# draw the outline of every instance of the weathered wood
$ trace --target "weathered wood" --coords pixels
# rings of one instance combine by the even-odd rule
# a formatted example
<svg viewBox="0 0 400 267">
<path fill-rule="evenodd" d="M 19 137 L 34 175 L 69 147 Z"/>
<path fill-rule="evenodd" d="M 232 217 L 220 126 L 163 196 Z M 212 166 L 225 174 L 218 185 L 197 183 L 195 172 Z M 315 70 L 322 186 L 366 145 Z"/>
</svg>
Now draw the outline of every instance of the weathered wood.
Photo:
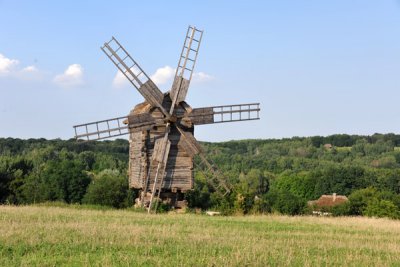
<svg viewBox="0 0 400 267">
<path fill-rule="evenodd" d="M 169 113 L 163 108 L 162 103 L 164 95 L 152 81 L 149 77 L 134 59 L 130 55 L 120 43 L 113 37 L 110 42 L 104 43 L 104 47 L 100 47 L 103 51 L 120 71 L 142 95 L 146 100 L 149 103 L 153 106 L 157 107 L 166 115 Z"/>
<path fill-rule="evenodd" d="M 160 106 L 163 100 L 163 94 L 157 87 L 151 79 L 148 79 L 145 83 L 141 85 L 138 89 L 140 92 L 149 103 L 153 106 Z"/>
<path fill-rule="evenodd" d="M 170 150 L 171 142 L 163 137 L 156 140 L 154 147 L 152 158 L 152 160 L 165 164 Z"/>
<path fill-rule="evenodd" d="M 211 107 L 209 108 L 197 108 L 193 109 L 189 115 L 189 117 L 192 123 L 196 125 L 205 124 L 209 124 L 214 122 L 214 115 L 213 108 Z"/>
<path fill-rule="evenodd" d="M 146 169 L 146 161 L 143 160 L 143 156 L 145 155 L 145 147 L 143 142 L 144 138 L 144 132 L 136 132 L 130 134 L 130 139 L 129 162 L 129 186 L 132 188 L 137 188 L 142 187 L 143 173 Z"/>
<path fill-rule="evenodd" d="M 130 187 L 138 189 L 153 188 L 155 176 L 157 170 L 158 162 L 162 162 L 161 157 L 165 144 L 164 138 L 165 130 L 165 125 L 160 124 L 142 132 L 130 134 L 130 160 L 129 165 Z M 180 133 L 175 126 L 172 126 L 168 138 L 167 143 L 169 147 L 169 154 L 168 159 L 165 163 L 165 170 L 163 174 L 163 179 L 159 179 L 156 188 L 158 188 L 162 182 L 162 190 L 186 191 L 193 189 L 193 157 L 188 154 L 180 145 L 182 137 Z M 148 105 L 140 104 L 135 107 L 130 114 L 141 114 L 141 112 L 148 112 L 149 116 L 156 120 L 164 117 L 162 113 L 156 108 L 148 108 Z M 180 105 L 176 107 L 176 112 L 182 115 L 187 111 Z M 165 101 L 165 108 L 171 101 Z M 192 128 L 187 130 L 191 136 Z M 148 181 L 146 187 L 146 178 L 148 174 Z M 164 164 L 160 167 L 164 171 Z M 139 115 L 144 118 L 148 115 Z"/>
<path fill-rule="evenodd" d="M 178 146 L 182 147 L 190 157 L 192 157 L 202 152 L 202 148 L 194 137 L 192 133 L 183 131 L 184 130 L 180 130 L 181 137 L 179 141 Z"/>
<path fill-rule="evenodd" d="M 196 125 L 216 123 L 220 123 L 240 121 L 253 120 L 258 120 L 260 110 L 259 103 L 251 103 L 247 104 L 239 104 L 231 105 L 217 106 L 202 108 L 196 108 L 187 114 L 193 124 Z"/>
<path fill-rule="evenodd" d="M 190 82 L 186 79 L 180 76 L 176 76 L 174 79 L 174 80 L 171 91 L 171 99 L 174 99 L 176 96 L 176 104 L 178 104 L 183 101 L 185 100 L 188 90 Z"/>
<path fill-rule="evenodd" d="M 155 119 L 148 113 L 142 113 L 138 114 L 129 114 L 128 117 L 128 124 L 130 128 L 133 126 L 140 126 L 144 125 L 153 124 L 155 123 Z"/>
</svg>

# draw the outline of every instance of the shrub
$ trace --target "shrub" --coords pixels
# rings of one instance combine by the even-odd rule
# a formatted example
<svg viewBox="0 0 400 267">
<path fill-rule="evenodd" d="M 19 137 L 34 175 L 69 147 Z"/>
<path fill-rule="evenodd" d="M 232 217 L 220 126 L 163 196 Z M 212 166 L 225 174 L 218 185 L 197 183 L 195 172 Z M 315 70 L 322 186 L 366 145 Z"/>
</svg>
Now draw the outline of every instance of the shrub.
<svg viewBox="0 0 400 267">
<path fill-rule="evenodd" d="M 363 212 L 371 200 L 378 197 L 378 193 L 376 189 L 372 187 L 368 187 L 368 188 L 357 190 L 352 193 L 349 197 L 350 205 L 350 214 L 355 215 L 363 215 Z"/>
<path fill-rule="evenodd" d="M 364 211 L 363 214 L 364 215 L 371 217 L 386 217 L 396 219 L 400 218 L 400 212 L 397 206 L 392 202 L 388 200 L 383 200 L 373 199 L 373 200 L 369 202 Z"/>
<path fill-rule="evenodd" d="M 357 190 L 352 193 L 349 197 L 350 203 L 350 214 L 355 215 L 361 215 L 381 217 L 385 217 L 396 218 L 396 216 L 399 216 L 400 208 L 400 197 L 399 195 L 389 191 L 380 191 L 372 187 L 368 187 L 368 188 Z M 378 211 L 381 207 L 382 211 Z"/>
<path fill-rule="evenodd" d="M 265 195 L 266 201 L 266 208 L 271 207 L 273 211 L 277 211 L 283 214 L 292 215 L 296 215 L 304 213 L 306 207 L 306 203 L 305 199 L 295 195 L 289 191 L 277 190 L 271 190 Z"/>
<path fill-rule="evenodd" d="M 116 208 L 122 208 L 128 206 L 128 185 L 126 177 L 122 176 L 118 171 L 112 170 L 105 170 L 94 176 L 93 180 L 89 186 L 87 192 L 84 197 L 83 202 L 86 204 L 95 204 L 115 207 Z"/>
<path fill-rule="evenodd" d="M 330 211 L 331 212 L 333 216 L 347 216 L 351 214 L 350 211 L 350 204 L 349 202 L 345 202 L 345 203 L 338 205 L 332 207 Z"/>
</svg>

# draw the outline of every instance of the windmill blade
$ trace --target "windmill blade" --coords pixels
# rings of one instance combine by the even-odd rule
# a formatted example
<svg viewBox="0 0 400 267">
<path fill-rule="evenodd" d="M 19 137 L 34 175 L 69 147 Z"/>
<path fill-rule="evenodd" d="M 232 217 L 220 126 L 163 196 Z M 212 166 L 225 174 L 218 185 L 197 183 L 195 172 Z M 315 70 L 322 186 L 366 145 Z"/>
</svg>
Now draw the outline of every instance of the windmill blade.
<svg viewBox="0 0 400 267">
<path fill-rule="evenodd" d="M 147 186 L 149 182 L 148 180 L 152 175 L 152 164 L 156 162 L 157 166 L 154 178 L 153 187 L 151 191 L 150 204 L 149 202 L 148 213 L 150 213 L 153 207 L 153 203 L 154 197 L 158 186 L 158 198 L 159 198 L 162 188 L 163 181 L 165 176 L 165 172 L 169 155 L 171 143 L 169 139 L 169 130 L 170 124 L 169 126 L 169 122 L 166 126 L 166 130 L 163 138 L 157 139 L 154 146 L 153 152 L 152 159 L 146 180 L 145 193 L 147 190 Z M 156 212 L 157 207 L 156 205 L 155 210 Z"/>
<path fill-rule="evenodd" d="M 178 145 L 182 147 L 190 157 L 192 157 L 199 154 L 203 152 L 201 145 L 198 143 L 194 136 L 190 132 L 186 132 L 181 129 L 181 128 L 177 126 L 177 128 L 181 135 L 181 137 L 178 143 Z"/>
<path fill-rule="evenodd" d="M 178 144 L 191 156 L 198 155 L 201 160 L 201 164 L 209 175 L 205 175 L 208 183 L 214 188 L 216 192 L 221 193 L 223 196 L 230 193 L 231 189 L 229 185 L 227 184 L 226 179 L 218 169 L 207 159 L 201 146 L 191 133 L 184 131 L 178 127 L 177 128 L 181 135 L 181 138 Z"/>
<path fill-rule="evenodd" d="M 105 43 L 101 48 L 103 52 L 104 52 L 120 71 L 131 83 L 152 106 L 160 108 L 164 115 L 169 116 L 166 110 L 163 108 L 162 103 L 164 96 L 162 92 L 159 89 L 133 58 L 129 54 L 113 36 L 110 41 Z"/>
<path fill-rule="evenodd" d="M 139 114 L 133 114 L 128 115 L 127 119 L 129 131 L 130 133 L 144 131 L 152 129 L 154 126 L 159 125 L 164 123 L 165 122 L 161 119 L 156 119 L 152 117 L 149 113 L 143 113 Z"/>
<path fill-rule="evenodd" d="M 251 103 L 249 104 L 239 104 L 231 105 L 217 106 L 198 108 L 194 108 L 187 116 L 194 125 L 198 125 L 218 123 L 230 122 L 252 120 L 256 120 L 260 119 L 259 114 L 260 110 L 259 103 Z"/>
<path fill-rule="evenodd" d="M 123 135 L 135 132 L 141 132 L 139 131 L 149 130 L 156 125 L 163 123 L 163 121 L 154 119 L 151 115 L 147 113 L 137 114 L 120 117 L 104 120 L 87 123 L 73 126 L 75 131 L 75 139 L 83 139 L 86 141 L 91 141 L 100 140 L 104 139 Z"/>
<path fill-rule="evenodd" d="M 174 81 L 172 86 L 170 95 L 173 105 L 178 104 L 185 100 L 193 73 L 202 37 L 203 32 L 195 27 L 189 26 L 186 34 L 184 43 L 179 60 L 175 75 Z"/>
<path fill-rule="evenodd" d="M 222 173 L 222 172 L 217 169 L 213 163 L 206 159 L 205 155 L 202 153 L 199 155 L 201 160 L 199 165 L 198 166 L 203 170 L 200 170 L 201 174 L 202 172 L 204 176 L 205 177 L 207 182 L 213 187 L 215 191 L 223 196 L 225 196 L 229 194 L 232 190 L 232 185 L 228 184 L 227 179 Z"/>
<path fill-rule="evenodd" d="M 161 163 L 165 166 L 168 159 L 168 156 L 170 148 L 171 143 L 169 139 L 168 140 L 168 135 L 164 135 L 164 137 L 156 140 L 155 142 L 154 149 L 152 157 L 152 160 L 158 162 L 156 163 Z"/>
<path fill-rule="evenodd" d="M 87 141 L 98 140 L 124 135 L 129 133 L 129 129 L 127 125 L 124 125 L 123 121 L 127 119 L 125 115 L 124 117 L 120 117 L 104 120 L 77 125 L 73 126 L 75 131 L 75 139 L 83 139 Z"/>
</svg>

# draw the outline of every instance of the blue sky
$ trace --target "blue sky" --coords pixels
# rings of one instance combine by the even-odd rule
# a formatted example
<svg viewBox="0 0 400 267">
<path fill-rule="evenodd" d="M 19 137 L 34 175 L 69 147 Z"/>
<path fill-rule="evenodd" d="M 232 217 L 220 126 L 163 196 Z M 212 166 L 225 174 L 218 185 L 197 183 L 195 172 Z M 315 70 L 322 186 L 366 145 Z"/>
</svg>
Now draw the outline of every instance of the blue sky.
<svg viewBox="0 0 400 267">
<path fill-rule="evenodd" d="M 296 136 L 327 135 L 338 133 L 361 134 L 400 132 L 400 1 L 392 0 L 371 1 L 367 0 L 307 1 L 170 1 L 36 1 L 0 0 L 0 137 L 38 138 L 38 137 L 67 139 L 74 135 L 72 125 L 97 120 L 126 115 L 133 106 L 144 99 L 133 87 L 116 78 L 117 70 L 99 48 L 114 35 L 138 62 L 163 90 L 169 90 L 171 83 L 171 70 L 176 67 L 184 35 L 189 24 L 205 30 L 195 71 L 197 75 L 190 88 L 187 101 L 194 107 L 255 102 L 260 102 L 262 110 L 259 121 L 220 124 L 196 127 L 195 134 L 199 140 L 212 141 L 251 138 L 276 138 Z"/>
</svg>

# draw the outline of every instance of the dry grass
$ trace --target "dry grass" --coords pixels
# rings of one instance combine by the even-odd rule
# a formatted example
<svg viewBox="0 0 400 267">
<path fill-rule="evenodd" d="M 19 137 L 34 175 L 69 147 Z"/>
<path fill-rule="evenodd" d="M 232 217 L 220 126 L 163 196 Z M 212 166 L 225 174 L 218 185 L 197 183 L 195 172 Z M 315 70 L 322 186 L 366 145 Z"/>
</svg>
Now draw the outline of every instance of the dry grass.
<svg viewBox="0 0 400 267">
<path fill-rule="evenodd" d="M 189 214 L 150 215 L 128 211 L 107 210 L 103 211 L 53 207 L 22 207 L 0 206 L 0 266 L 57 266 L 61 265 L 76 266 L 272 266 L 327 266 L 391 266 L 400 265 L 400 222 L 386 219 L 352 218 L 332 218 L 269 216 L 227 217 L 212 217 Z"/>
</svg>

